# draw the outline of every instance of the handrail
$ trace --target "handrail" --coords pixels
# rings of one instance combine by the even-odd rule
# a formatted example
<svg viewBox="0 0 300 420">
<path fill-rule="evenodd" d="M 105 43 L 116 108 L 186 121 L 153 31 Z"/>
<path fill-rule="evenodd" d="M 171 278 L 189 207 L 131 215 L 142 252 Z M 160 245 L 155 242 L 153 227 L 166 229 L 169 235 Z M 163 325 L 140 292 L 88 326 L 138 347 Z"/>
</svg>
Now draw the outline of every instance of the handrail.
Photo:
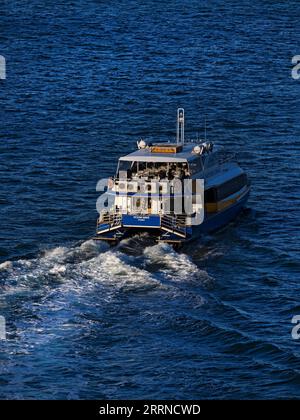
<svg viewBox="0 0 300 420">
<path fill-rule="evenodd" d="M 182 226 L 182 220 L 179 224 L 178 221 L 178 216 L 164 215 L 161 218 L 161 226 L 173 231 L 173 232 L 186 233 L 186 227 L 184 226 Z"/>
<path fill-rule="evenodd" d="M 98 219 L 97 224 L 106 223 L 110 224 L 111 226 L 115 226 L 121 223 L 122 214 L 118 211 L 111 212 L 107 211 L 106 211 L 102 213 Z"/>
<path fill-rule="evenodd" d="M 178 215 L 163 214 L 161 217 L 161 227 L 165 228 L 171 231 L 183 234 L 187 233 L 186 232 L 186 224 L 185 226 L 186 216 L 184 215 Z M 104 211 L 100 216 L 97 221 L 97 225 L 105 223 L 109 224 L 111 228 L 117 226 L 121 224 L 122 217 L 122 213 L 119 211 Z"/>
</svg>

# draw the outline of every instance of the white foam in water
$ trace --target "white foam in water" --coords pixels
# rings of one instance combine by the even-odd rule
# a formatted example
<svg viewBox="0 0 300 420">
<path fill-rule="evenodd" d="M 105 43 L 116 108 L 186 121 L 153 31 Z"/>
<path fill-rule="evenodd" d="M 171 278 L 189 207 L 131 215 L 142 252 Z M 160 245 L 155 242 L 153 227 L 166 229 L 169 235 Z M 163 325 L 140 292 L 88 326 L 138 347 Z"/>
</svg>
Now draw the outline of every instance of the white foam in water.
<svg viewBox="0 0 300 420">
<path fill-rule="evenodd" d="M 22 340 L 22 348 L 26 349 L 26 345 L 51 345 L 51 340 L 68 333 L 75 334 L 88 331 L 93 320 L 80 316 L 87 308 L 96 308 L 100 318 L 103 308 L 118 305 L 118 299 L 124 294 L 159 292 L 157 299 L 175 299 L 179 296 L 184 298 L 184 302 L 195 308 L 203 305 L 204 299 L 198 294 L 189 289 L 181 289 L 181 282 L 192 279 L 200 279 L 203 283 L 207 274 L 199 269 L 186 255 L 175 252 L 173 248 L 165 244 L 161 244 L 147 247 L 142 255 L 137 256 L 127 255 L 117 247 L 111 248 L 105 243 L 97 243 L 93 241 L 87 241 L 78 246 L 72 247 L 58 247 L 45 251 L 42 256 L 29 260 L 8 261 L 0 265 L 0 285 L 3 297 L 15 295 L 18 303 L 27 317 L 15 320 L 15 334 Z M 157 264 L 158 270 L 147 270 L 148 262 Z M 164 283 L 163 278 L 169 280 Z M 33 318 L 27 315 L 34 314 Z"/>
<path fill-rule="evenodd" d="M 93 259 L 80 264 L 81 273 L 85 276 L 91 277 L 94 281 L 100 281 L 107 284 L 113 284 L 118 287 L 135 288 L 159 285 L 159 282 L 147 271 L 143 269 L 135 267 L 131 262 L 135 259 L 115 250 L 110 250 L 104 253 L 101 253 Z"/>
<path fill-rule="evenodd" d="M 40 257 L 30 260 L 20 260 L 13 262 L 6 262 L 1 265 L 0 284 L 2 297 L 15 295 L 26 314 L 35 313 L 33 318 L 28 317 L 19 324 L 16 318 L 16 333 L 24 342 L 47 343 L 61 331 L 65 330 L 63 326 L 70 323 L 74 326 L 78 318 L 78 309 L 92 302 L 100 307 L 111 304 L 119 293 L 147 291 L 160 286 L 160 282 L 147 271 L 134 266 L 130 257 L 102 243 L 98 244 L 91 241 L 87 241 L 77 247 L 58 247 L 47 251 Z M 87 326 L 88 320 L 79 318 L 79 324 L 77 330 L 82 326 Z"/>
<path fill-rule="evenodd" d="M 199 269 L 188 256 L 182 253 L 177 253 L 169 244 L 160 244 L 146 247 L 141 257 L 128 256 L 116 248 L 111 249 L 106 243 L 89 240 L 76 247 L 58 247 L 45 251 L 41 257 L 30 260 L 21 260 L 14 262 L 8 261 L 0 264 L 0 271 L 5 273 L 5 285 L 4 289 L 8 292 L 18 291 L 38 286 L 46 288 L 50 286 L 53 281 L 65 284 L 64 289 L 82 290 L 94 287 L 95 283 L 99 283 L 117 288 L 122 287 L 133 289 L 143 287 L 164 287 L 154 272 L 147 271 L 147 265 L 154 263 L 157 267 L 156 272 L 169 280 L 182 281 L 198 279 L 204 283 L 212 282 L 212 278 L 203 270 Z"/>
<path fill-rule="evenodd" d="M 98 244 L 93 241 L 87 241 L 76 247 L 58 247 L 45 251 L 42 256 L 31 260 L 7 261 L 1 265 L 2 291 L 4 295 L 17 294 L 25 298 L 22 306 L 27 306 L 29 311 L 33 311 L 39 318 L 33 326 L 29 325 L 28 335 L 33 333 L 32 328 L 42 327 L 48 335 L 49 330 L 58 328 L 74 319 L 79 302 L 84 305 L 96 297 L 97 305 L 110 305 L 120 293 L 148 292 L 154 289 L 166 294 L 171 298 L 179 295 L 186 294 L 186 301 L 191 301 L 194 307 L 203 304 L 203 298 L 188 290 L 183 291 L 179 285 L 183 282 L 197 279 L 203 284 L 211 279 L 205 271 L 199 269 L 190 259 L 187 255 L 175 252 L 173 248 L 165 243 L 145 248 L 144 253 L 138 257 L 128 255 L 122 252 L 117 248 L 111 248 L 105 243 Z M 147 270 L 147 264 L 157 264 L 157 270 Z M 30 293 L 34 293 L 39 299 L 30 300 Z M 167 279 L 169 283 L 164 283 L 163 278 Z M 21 334 L 28 334 L 22 329 Z M 39 340 L 47 339 L 40 336 Z"/>
<path fill-rule="evenodd" d="M 104 252 L 105 250 L 109 249 L 109 245 L 103 242 L 98 242 L 91 240 L 83 242 L 80 246 L 68 248 L 66 247 L 59 247 L 49 250 L 44 253 L 43 260 L 50 260 L 50 261 L 54 260 L 62 262 L 68 260 L 72 261 L 72 259 L 77 260 L 82 260 L 90 258 L 97 256 L 100 252 Z"/>
<path fill-rule="evenodd" d="M 66 270 L 66 266 L 55 264 L 51 269 L 50 267 L 49 273 L 53 275 L 57 275 L 57 274 L 61 275 L 65 274 Z"/>
<path fill-rule="evenodd" d="M 73 290 L 75 292 L 82 292 L 94 287 L 96 283 L 108 286 L 117 289 L 121 287 L 131 289 L 145 287 L 155 287 L 160 284 L 148 271 L 134 266 L 134 257 L 127 256 L 115 248 L 111 249 L 106 243 L 99 243 L 91 240 L 83 243 L 79 246 L 75 247 L 58 247 L 45 251 L 41 257 L 30 260 L 20 260 L 13 262 L 8 261 L 0 265 L 1 271 L 5 273 L 4 278 L 4 290 L 7 294 L 31 289 L 35 287 L 47 289 L 53 284 L 59 282 L 61 291 Z"/>
<path fill-rule="evenodd" d="M 186 254 L 181 253 L 177 253 L 170 245 L 163 243 L 154 246 L 145 248 L 144 253 L 145 257 L 150 263 L 154 263 L 158 265 L 159 271 L 163 273 L 167 278 L 172 279 L 177 281 L 190 280 L 196 279 L 200 280 L 204 283 L 212 282 L 214 280 L 209 276 L 206 271 L 199 269 L 191 260 Z"/>
<path fill-rule="evenodd" d="M 6 261 L 0 264 L 0 271 L 2 271 L 7 270 L 12 268 L 12 262 L 10 261 Z"/>
</svg>

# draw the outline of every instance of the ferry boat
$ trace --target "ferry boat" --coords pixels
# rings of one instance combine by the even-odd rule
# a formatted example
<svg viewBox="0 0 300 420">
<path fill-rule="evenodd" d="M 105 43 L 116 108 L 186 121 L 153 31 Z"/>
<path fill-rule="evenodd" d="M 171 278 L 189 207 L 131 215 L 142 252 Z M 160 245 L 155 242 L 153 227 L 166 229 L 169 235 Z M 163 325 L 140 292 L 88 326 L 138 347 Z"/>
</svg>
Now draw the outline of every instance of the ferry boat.
<svg viewBox="0 0 300 420">
<path fill-rule="evenodd" d="M 100 210 L 100 216 L 97 222 L 96 235 L 94 239 L 116 243 L 124 238 L 146 231 L 155 237 L 158 242 L 165 242 L 173 244 L 180 244 L 194 239 L 205 233 L 213 232 L 223 227 L 236 218 L 246 204 L 250 191 L 250 184 L 247 175 L 234 159 L 234 154 L 226 152 L 224 148 L 216 146 L 210 141 L 185 141 L 184 130 L 184 109 L 180 107 L 177 111 L 177 130 L 176 143 L 150 143 L 140 139 L 137 150 L 125 156 L 120 157 L 115 176 L 109 179 L 106 194 L 106 205 Z M 191 197 L 188 211 L 186 210 L 184 200 L 187 193 L 185 186 L 189 179 L 189 189 Z M 198 179 L 202 182 L 203 189 L 199 192 L 195 185 Z M 181 208 L 176 203 L 182 204 Z"/>
</svg>

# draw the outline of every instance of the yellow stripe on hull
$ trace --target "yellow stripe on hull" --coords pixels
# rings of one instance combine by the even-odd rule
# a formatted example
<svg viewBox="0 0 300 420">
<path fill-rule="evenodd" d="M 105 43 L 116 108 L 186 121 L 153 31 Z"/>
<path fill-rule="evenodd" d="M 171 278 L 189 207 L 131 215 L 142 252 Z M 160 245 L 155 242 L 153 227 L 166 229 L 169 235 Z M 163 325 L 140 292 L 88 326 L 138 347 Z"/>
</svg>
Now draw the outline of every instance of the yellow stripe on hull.
<svg viewBox="0 0 300 420">
<path fill-rule="evenodd" d="M 242 191 L 241 191 L 237 194 L 234 195 L 234 197 L 228 198 L 224 200 L 217 202 L 215 202 L 205 203 L 205 209 L 207 213 L 212 213 L 216 212 L 221 211 L 234 204 L 248 191 L 248 188 L 243 187 Z"/>
</svg>

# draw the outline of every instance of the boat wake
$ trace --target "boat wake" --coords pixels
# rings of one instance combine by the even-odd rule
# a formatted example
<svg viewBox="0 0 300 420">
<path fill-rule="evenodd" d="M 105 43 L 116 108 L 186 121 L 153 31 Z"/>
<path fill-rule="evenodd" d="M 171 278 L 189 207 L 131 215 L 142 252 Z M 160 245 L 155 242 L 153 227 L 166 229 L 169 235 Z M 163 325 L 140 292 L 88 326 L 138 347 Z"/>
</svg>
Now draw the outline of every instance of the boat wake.
<svg viewBox="0 0 300 420">
<path fill-rule="evenodd" d="M 90 311 L 89 307 L 98 308 L 100 312 L 109 305 L 120 299 L 124 299 L 133 293 L 149 293 L 153 291 L 160 294 L 159 298 L 172 298 L 190 293 L 183 287 L 197 280 L 197 285 L 205 286 L 214 280 L 204 270 L 200 270 L 191 260 L 188 255 L 178 253 L 166 244 L 161 244 L 145 247 L 137 256 L 123 251 L 129 246 L 128 242 L 122 242 L 118 247 L 110 248 L 106 243 L 99 243 L 89 240 L 78 246 L 70 247 L 58 247 L 45 251 L 35 258 L 27 260 L 7 261 L 0 265 L 0 286 L 1 294 L 0 301 L 4 311 L 9 315 L 11 305 L 14 304 L 14 333 L 11 337 L 31 331 L 42 331 L 49 336 L 49 328 L 56 331 L 65 326 L 76 323 L 85 311 Z M 197 296 L 197 304 L 203 304 L 203 297 Z M 133 238 L 134 243 L 139 238 Z"/>
<path fill-rule="evenodd" d="M 136 283 L 142 280 L 159 283 L 162 278 L 171 279 L 175 281 L 179 281 L 199 279 L 203 281 L 212 280 L 210 276 L 204 271 L 199 269 L 186 254 L 176 252 L 169 244 L 158 244 L 146 247 L 136 255 L 131 255 L 127 240 L 122 241 L 118 247 L 111 248 L 106 243 L 89 240 L 80 245 L 73 247 L 58 247 L 45 251 L 35 258 L 31 259 L 22 259 L 15 261 L 6 261 L 0 264 L 0 285 L 3 292 L 10 292 L 16 289 L 23 290 L 32 286 L 37 287 L 66 282 L 81 283 L 86 286 L 85 280 L 110 284 L 117 282 L 119 278 L 131 280 Z M 130 240 L 136 241 L 136 237 Z"/>
</svg>

